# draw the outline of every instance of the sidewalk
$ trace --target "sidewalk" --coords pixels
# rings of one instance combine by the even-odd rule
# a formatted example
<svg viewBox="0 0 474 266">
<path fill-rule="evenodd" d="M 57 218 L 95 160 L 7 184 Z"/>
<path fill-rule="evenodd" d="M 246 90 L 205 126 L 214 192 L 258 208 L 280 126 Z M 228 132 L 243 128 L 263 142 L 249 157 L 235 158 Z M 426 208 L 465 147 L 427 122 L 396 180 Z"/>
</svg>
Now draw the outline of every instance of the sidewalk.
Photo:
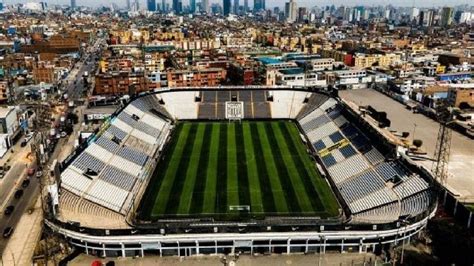
<svg viewBox="0 0 474 266">
<path fill-rule="evenodd" d="M 39 196 L 34 207 L 34 211 L 30 214 L 26 211 L 22 216 L 2 255 L 3 265 L 7 266 L 14 265 L 31 265 L 31 258 L 33 257 L 36 246 L 41 237 L 43 213 L 42 212 Z"/>
</svg>

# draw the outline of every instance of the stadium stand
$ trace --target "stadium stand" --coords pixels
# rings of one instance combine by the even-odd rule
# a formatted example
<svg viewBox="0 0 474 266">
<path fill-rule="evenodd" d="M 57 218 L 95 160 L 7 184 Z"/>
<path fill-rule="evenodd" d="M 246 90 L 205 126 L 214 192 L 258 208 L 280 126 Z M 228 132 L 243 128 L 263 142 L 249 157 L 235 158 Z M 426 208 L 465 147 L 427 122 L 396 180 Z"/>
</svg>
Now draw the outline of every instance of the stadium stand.
<svg viewBox="0 0 474 266">
<path fill-rule="evenodd" d="M 404 200 L 403 201 L 402 203 L 400 216 L 403 216 L 417 214 L 422 212 L 426 210 L 428 207 L 430 203 L 430 193 L 426 190 L 422 192 L 414 195 Z"/>
<path fill-rule="evenodd" d="M 117 117 L 111 119 L 111 124 L 103 133 L 91 142 L 88 146 L 62 173 L 62 181 L 61 186 L 66 190 L 79 197 L 81 202 L 92 202 L 121 214 L 126 214 L 129 209 L 136 192 L 141 185 L 145 183 L 142 177 L 149 161 L 148 158 L 161 149 L 165 142 L 171 128 L 170 122 L 165 119 L 168 114 L 159 114 L 159 102 L 153 94 L 138 99 L 127 105 Z"/>
<path fill-rule="evenodd" d="M 266 91 L 241 90 L 243 91 L 207 91 L 201 92 L 200 96 L 202 100 L 199 104 L 198 115 L 198 119 L 225 119 L 225 102 L 230 101 L 242 101 L 244 104 L 244 119 L 264 118 L 268 118 L 272 116 L 271 111 L 270 104 L 267 100 Z"/>
<path fill-rule="evenodd" d="M 195 102 L 196 92 L 190 91 L 181 91 L 179 92 L 166 92 L 159 95 L 164 103 L 165 104 L 161 107 L 165 108 L 172 118 L 177 119 L 175 118 L 184 119 L 198 119 L 198 110 L 200 102 Z M 158 97 L 153 95 L 148 96 L 149 97 Z"/>
<path fill-rule="evenodd" d="M 300 111 L 296 118 L 299 121 L 303 119 L 309 114 L 316 110 L 320 107 L 320 105 L 327 101 L 329 97 L 325 95 L 321 95 L 311 94 L 308 96 L 306 96 L 307 102 Z"/>
<path fill-rule="evenodd" d="M 64 217 L 70 217 L 71 215 L 83 226 L 92 226 L 96 228 L 123 228 L 121 229 L 129 228 L 129 226 L 125 221 L 122 215 L 118 213 L 94 203 L 84 199 L 77 195 L 66 190 L 62 190 L 60 200 L 61 211 L 60 215 Z M 95 222 L 100 220 L 100 223 Z"/>
<path fill-rule="evenodd" d="M 307 108 L 303 108 L 297 117 L 301 127 L 317 153 L 335 185 L 351 212 L 353 222 L 393 222 L 401 215 L 417 215 L 427 208 L 429 203 L 428 184 L 425 180 L 412 173 L 396 160 L 387 162 L 385 158 L 376 148 L 371 145 L 369 140 L 356 125 L 350 122 L 342 113 L 342 107 L 338 105 L 334 99 L 318 102 L 319 106 L 309 112 Z"/>
</svg>

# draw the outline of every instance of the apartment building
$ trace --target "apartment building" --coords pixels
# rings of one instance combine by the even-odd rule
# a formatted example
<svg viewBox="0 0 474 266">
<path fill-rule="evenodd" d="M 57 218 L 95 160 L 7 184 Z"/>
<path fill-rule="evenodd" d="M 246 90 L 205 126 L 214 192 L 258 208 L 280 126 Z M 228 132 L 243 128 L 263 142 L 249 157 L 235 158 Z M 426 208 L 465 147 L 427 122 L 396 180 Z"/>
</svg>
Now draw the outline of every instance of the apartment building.
<svg viewBox="0 0 474 266">
<path fill-rule="evenodd" d="M 301 68 L 296 68 L 292 69 L 283 69 L 275 71 L 274 80 L 272 85 L 300 86 L 319 86 L 323 87 L 327 85 L 326 76 L 324 73 L 315 71 L 305 71 Z"/>
<path fill-rule="evenodd" d="M 329 70 L 333 70 L 335 62 L 336 61 L 332 58 L 321 58 L 319 59 L 313 59 L 308 62 L 312 67 L 312 70 L 319 71 Z"/>
<path fill-rule="evenodd" d="M 131 73 L 124 71 L 116 71 L 95 75 L 95 82 L 94 95 L 123 95 L 137 93 L 148 90 L 149 88 L 144 76 L 143 73 Z"/>
<path fill-rule="evenodd" d="M 167 79 L 169 87 L 177 87 L 200 86 L 217 86 L 226 80 L 227 72 L 224 68 L 205 68 L 203 69 L 179 70 L 175 70 L 167 71 Z"/>
<path fill-rule="evenodd" d="M 334 84 L 342 87 L 355 89 L 358 88 L 363 88 L 367 87 L 368 83 L 371 82 L 373 78 L 367 74 L 366 70 L 361 70 L 356 69 L 352 70 L 341 70 L 335 71 L 328 73 L 332 78 L 334 80 Z M 332 79 L 329 76 L 328 79 Z"/>
<path fill-rule="evenodd" d="M 457 107 L 463 109 L 470 108 L 474 108 L 474 86 L 473 82 L 468 84 L 449 84 L 448 95 L 448 99 L 452 106 Z"/>
<path fill-rule="evenodd" d="M 54 83 L 57 79 L 56 80 L 55 70 L 55 66 L 52 64 L 45 62 L 41 62 L 34 68 L 33 69 L 33 78 L 36 84 L 38 84 L 42 82 L 45 83 L 50 83 L 48 84 Z"/>
<path fill-rule="evenodd" d="M 374 66 L 387 67 L 396 62 L 400 61 L 401 58 L 399 54 L 384 54 L 386 55 L 380 54 L 355 54 L 352 59 L 352 64 L 349 65 L 358 68 L 368 68 Z"/>
</svg>

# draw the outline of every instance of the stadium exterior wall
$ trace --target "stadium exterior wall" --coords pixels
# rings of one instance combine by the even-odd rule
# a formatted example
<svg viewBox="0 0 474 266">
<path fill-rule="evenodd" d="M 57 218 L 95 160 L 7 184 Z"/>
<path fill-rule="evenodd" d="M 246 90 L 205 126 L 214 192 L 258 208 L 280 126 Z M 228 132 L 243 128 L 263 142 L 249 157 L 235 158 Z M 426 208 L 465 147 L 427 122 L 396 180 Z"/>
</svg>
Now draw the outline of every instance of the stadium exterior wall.
<svg viewBox="0 0 474 266">
<path fill-rule="evenodd" d="M 325 253 L 327 249 L 343 252 L 351 251 L 360 253 L 374 251 L 386 244 L 393 244 L 408 243 L 412 238 L 417 236 L 426 226 L 428 221 L 435 214 L 436 208 L 426 217 L 414 223 L 408 224 L 398 224 L 393 228 L 378 231 L 375 225 L 372 230 L 357 231 L 353 230 L 301 232 L 266 232 L 244 233 L 218 233 L 196 234 L 151 234 L 95 235 L 89 234 L 79 231 L 68 229 L 53 221 L 45 220 L 46 226 L 52 231 L 65 237 L 69 243 L 78 248 L 84 249 L 85 253 L 105 257 L 114 257 L 143 256 L 149 252 L 156 255 L 172 255 L 185 256 L 201 254 L 242 253 L 250 254 L 261 253 L 269 254 L 274 253 Z"/>
</svg>

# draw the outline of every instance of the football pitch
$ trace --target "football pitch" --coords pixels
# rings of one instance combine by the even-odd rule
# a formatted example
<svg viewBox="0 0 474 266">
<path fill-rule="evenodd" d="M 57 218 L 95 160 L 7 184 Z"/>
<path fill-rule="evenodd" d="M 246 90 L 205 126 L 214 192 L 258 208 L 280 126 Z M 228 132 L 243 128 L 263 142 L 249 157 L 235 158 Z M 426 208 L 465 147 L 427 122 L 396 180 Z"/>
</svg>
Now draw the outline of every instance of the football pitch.
<svg viewBox="0 0 474 266">
<path fill-rule="evenodd" d="M 240 122 L 178 122 L 172 138 L 149 184 L 141 203 L 138 216 L 143 220 L 153 220 L 161 218 L 207 217 L 226 220 L 235 220 L 251 218 L 262 218 L 266 216 L 305 216 L 334 217 L 338 215 L 338 203 L 329 186 L 319 173 L 307 152 L 295 123 L 288 121 L 244 121 Z"/>
</svg>

